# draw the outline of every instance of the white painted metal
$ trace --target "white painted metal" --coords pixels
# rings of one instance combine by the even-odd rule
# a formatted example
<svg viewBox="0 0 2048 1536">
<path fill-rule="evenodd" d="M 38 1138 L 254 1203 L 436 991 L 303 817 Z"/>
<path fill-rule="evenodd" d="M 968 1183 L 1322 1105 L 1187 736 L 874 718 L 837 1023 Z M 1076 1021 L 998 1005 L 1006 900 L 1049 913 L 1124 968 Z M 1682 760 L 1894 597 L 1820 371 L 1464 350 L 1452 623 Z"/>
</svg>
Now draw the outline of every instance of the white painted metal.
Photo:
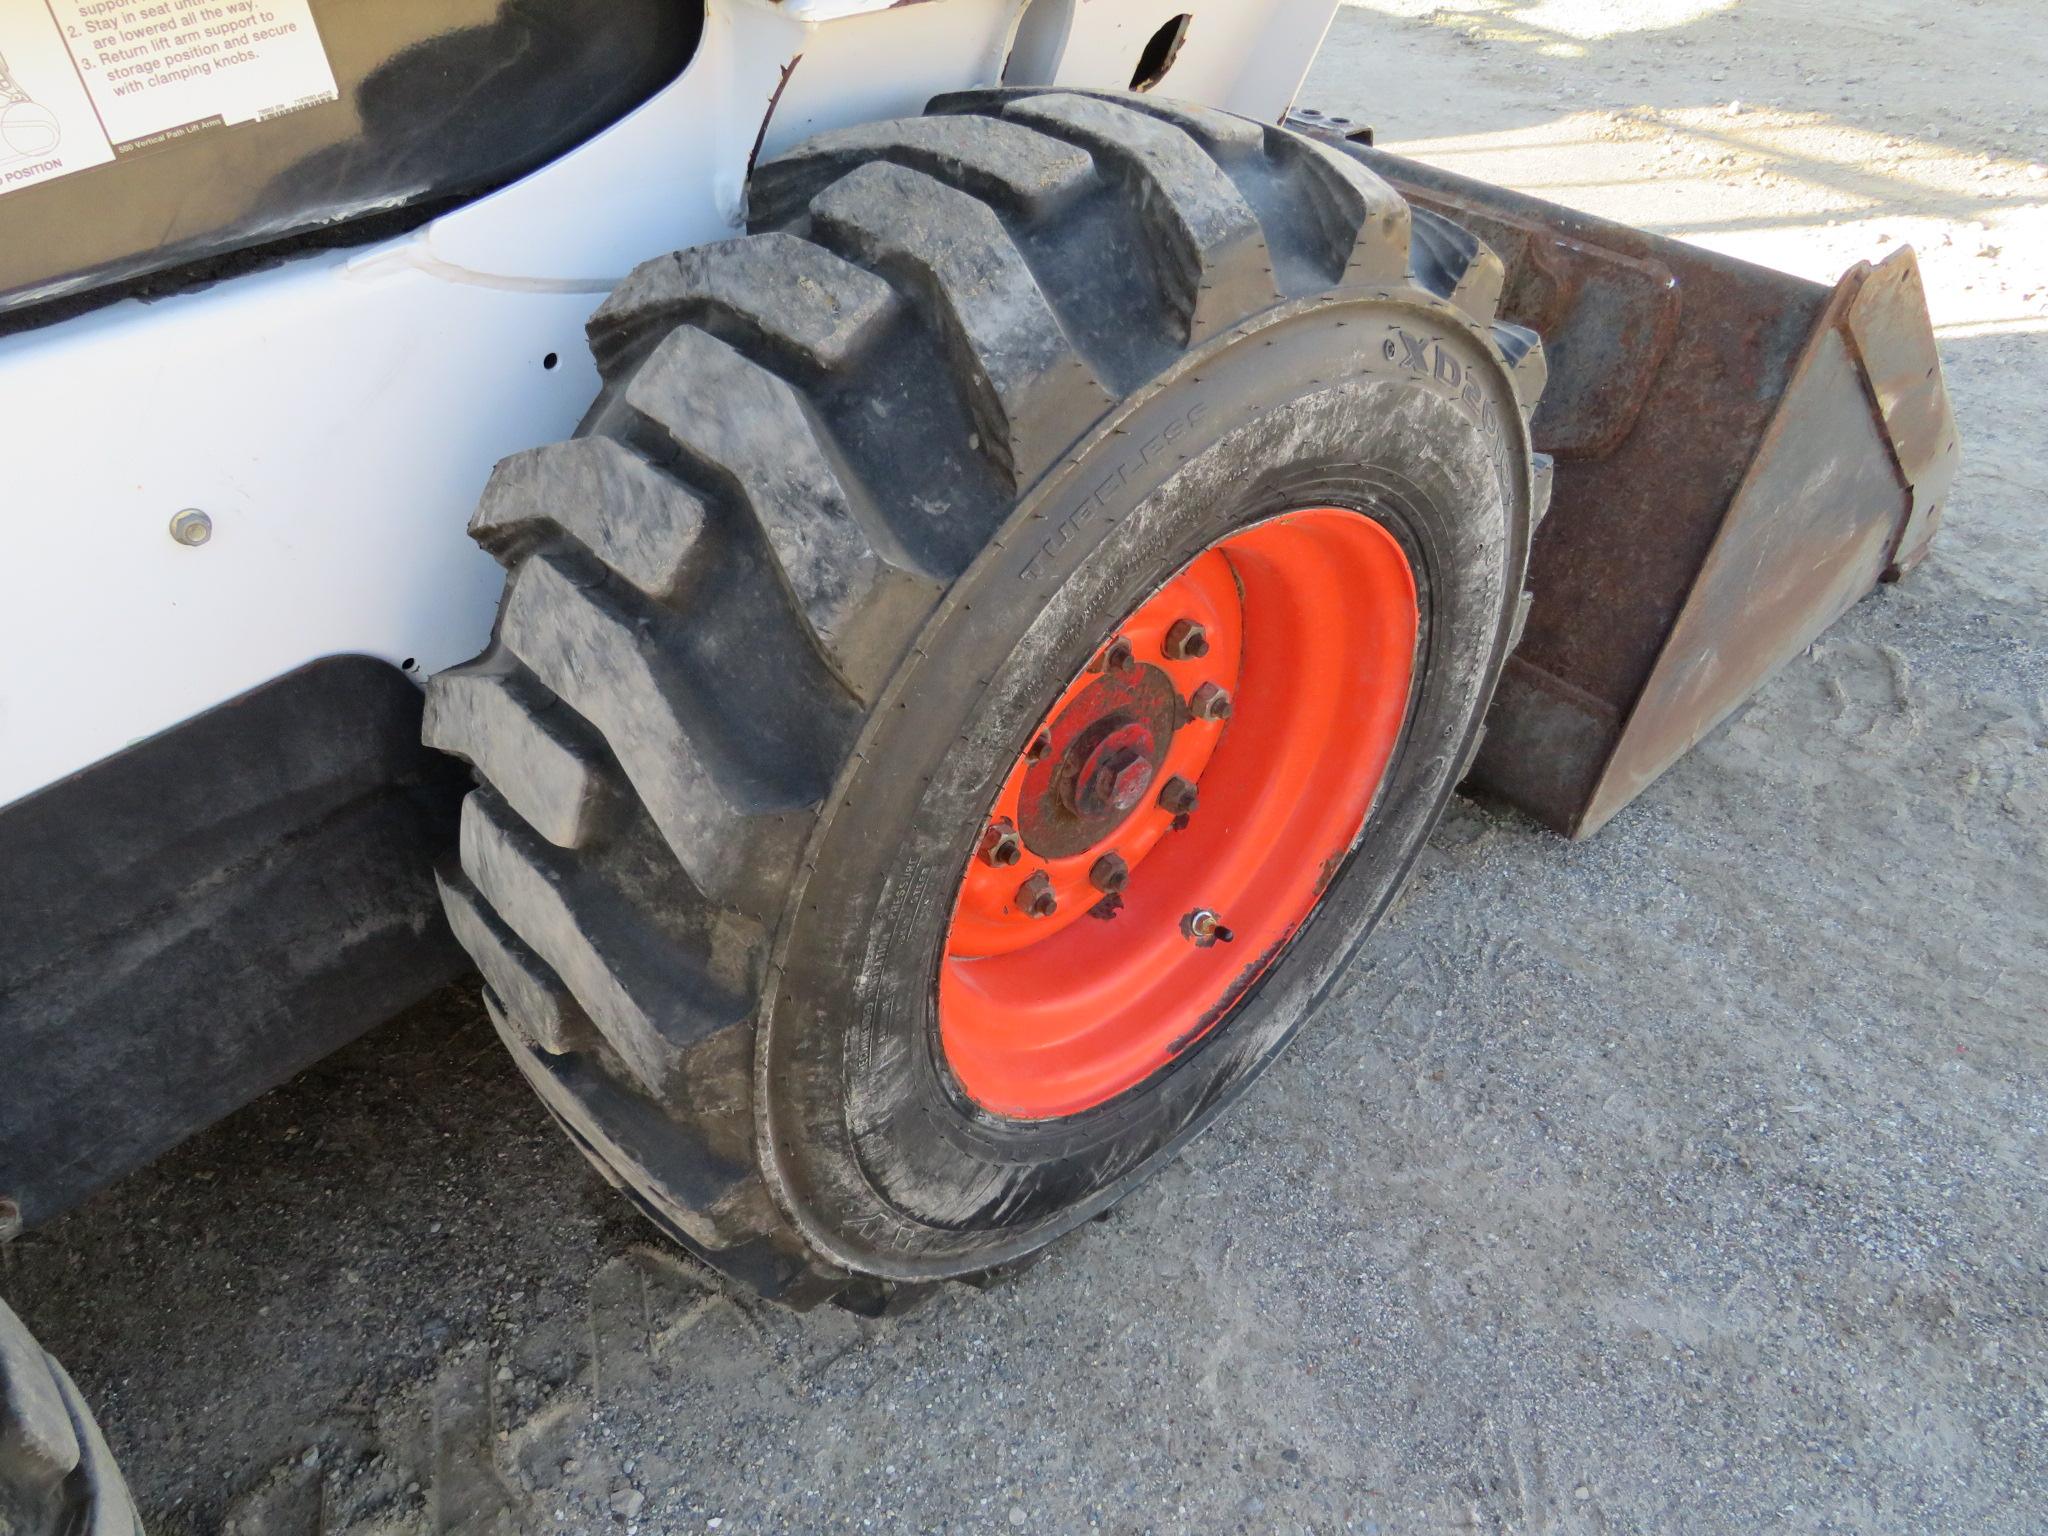
<svg viewBox="0 0 2048 1536">
<path fill-rule="evenodd" d="M 123 303 L 0 342 L 0 806 L 322 655 L 366 652 L 423 675 L 474 653 L 488 636 L 500 573 L 465 537 L 468 510 L 498 457 L 569 433 L 597 386 L 580 330 L 601 295 L 640 258 L 738 231 L 746 166 L 759 134 L 767 154 L 825 127 L 917 111 L 932 93 L 999 80 L 1019 18 L 1016 0 L 932 0 L 895 9 L 861 0 L 712 0 L 700 50 L 683 76 L 623 122 L 516 184 L 383 246 L 313 255 L 176 299 Z M 1123 85 L 1158 22 L 1191 12 L 1188 41 L 1161 91 L 1274 120 L 1304 73 L 1336 0 L 1034 0 L 1037 44 L 1009 70 L 1012 81 Z M 196 548 L 175 541 L 169 523 L 185 508 L 208 514 L 213 536 Z"/>
<path fill-rule="evenodd" d="M 1336 10 L 1331 0 L 1270 0 L 1261 4 L 1199 5 L 1186 0 L 1033 0 L 1024 13 L 1006 76 L 1010 83 L 1054 83 L 1084 88 L 1126 88 L 1144 45 L 1161 26 L 1183 13 L 1192 19 L 1168 76 L 1158 87 L 1160 94 L 1220 105 L 1269 122 L 1283 116 Z"/>
</svg>

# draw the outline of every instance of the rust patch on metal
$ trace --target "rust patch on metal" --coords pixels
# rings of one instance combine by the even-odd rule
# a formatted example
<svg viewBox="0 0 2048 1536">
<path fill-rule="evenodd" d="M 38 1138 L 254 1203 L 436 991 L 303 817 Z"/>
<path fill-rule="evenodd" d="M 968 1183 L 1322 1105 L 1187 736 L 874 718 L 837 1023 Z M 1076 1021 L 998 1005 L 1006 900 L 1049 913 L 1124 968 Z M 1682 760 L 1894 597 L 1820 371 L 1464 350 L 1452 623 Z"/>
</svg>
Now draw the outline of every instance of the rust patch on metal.
<svg viewBox="0 0 2048 1536">
<path fill-rule="evenodd" d="M 1465 224 L 1496 250 L 1508 271 L 1500 315 L 1543 334 L 1552 378 L 1531 425 L 1535 448 L 1557 458 L 1551 511 L 1533 541 L 1528 584 L 1535 597 L 1522 643 L 1504 673 L 1471 780 L 1569 836 L 1589 836 L 1878 582 L 1895 579 L 1925 555 L 1958 463 L 1958 443 L 1914 254 L 1904 249 L 1877 266 L 1858 264 L 1833 289 L 1345 142 L 1326 130 L 1316 135 L 1363 162 L 1412 200 Z"/>
<path fill-rule="evenodd" d="M 1206 1011 L 1188 1031 L 1174 1040 L 1168 1048 L 1170 1057 L 1177 1057 L 1212 1031 L 1228 1016 L 1251 988 L 1286 949 L 1298 931 L 1298 925 L 1281 936 L 1248 965 L 1239 971 L 1229 986 L 1212 1007 Z"/>
</svg>

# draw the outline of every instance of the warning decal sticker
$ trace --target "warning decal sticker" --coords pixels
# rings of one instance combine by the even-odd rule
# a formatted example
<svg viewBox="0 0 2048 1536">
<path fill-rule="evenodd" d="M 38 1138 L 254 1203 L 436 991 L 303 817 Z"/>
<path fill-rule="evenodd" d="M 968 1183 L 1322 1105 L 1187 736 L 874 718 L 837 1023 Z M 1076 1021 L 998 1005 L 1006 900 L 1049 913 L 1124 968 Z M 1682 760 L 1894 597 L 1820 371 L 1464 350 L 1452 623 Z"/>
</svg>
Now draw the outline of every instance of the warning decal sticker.
<svg viewBox="0 0 2048 1536">
<path fill-rule="evenodd" d="M 262 120 L 337 98 L 335 79 L 305 0 L 0 0 L 0 194 L 139 153 L 191 133 Z"/>
</svg>

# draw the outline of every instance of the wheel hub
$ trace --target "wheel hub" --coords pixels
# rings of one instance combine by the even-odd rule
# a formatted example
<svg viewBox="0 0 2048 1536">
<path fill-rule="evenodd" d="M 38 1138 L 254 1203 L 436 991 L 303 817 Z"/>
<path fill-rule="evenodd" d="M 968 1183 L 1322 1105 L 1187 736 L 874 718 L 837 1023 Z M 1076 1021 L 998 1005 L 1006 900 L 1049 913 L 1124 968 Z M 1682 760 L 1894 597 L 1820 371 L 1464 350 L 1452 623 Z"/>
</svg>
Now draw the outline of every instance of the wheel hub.
<svg viewBox="0 0 2048 1536">
<path fill-rule="evenodd" d="M 1044 750 L 1036 762 L 1022 762 L 1015 819 L 1027 854 L 1050 860 L 1077 857 L 1090 849 L 1103 849 L 1124 824 L 1143 810 L 1171 754 L 1186 713 L 1176 678 L 1164 667 L 1133 662 L 1081 678 L 1033 738 Z"/>
<path fill-rule="evenodd" d="M 1082 755 L 1061 778 L 1061 795 L 1076 816 L 1091 820 L 1125 815 L 1139 804 L 1153 780 L 1156 741 L 1144 724 L 1113 718 L 1103 724 L 1109 728 L 1099 745 Z"/>
<path fill-rule="evenodd" d="M 1401 545 L 1379 524 L 1355 512 L 1316 507 L 1245 527 L 1195 558 L 1128 617 L 1049 707 L 996 794 L 958 893 L 939 976 L 939 1025 L 944 1057 L 963 1090 L 987 1109 L 1017 1118 L 1046 1119 L 1077 1113 L 1137 1086 L 1218 1025 L 1308 918 L 1361 829 L 1392 755 L 1406 710 L 1419 621 L 1413 576 Z"/>
</svg>

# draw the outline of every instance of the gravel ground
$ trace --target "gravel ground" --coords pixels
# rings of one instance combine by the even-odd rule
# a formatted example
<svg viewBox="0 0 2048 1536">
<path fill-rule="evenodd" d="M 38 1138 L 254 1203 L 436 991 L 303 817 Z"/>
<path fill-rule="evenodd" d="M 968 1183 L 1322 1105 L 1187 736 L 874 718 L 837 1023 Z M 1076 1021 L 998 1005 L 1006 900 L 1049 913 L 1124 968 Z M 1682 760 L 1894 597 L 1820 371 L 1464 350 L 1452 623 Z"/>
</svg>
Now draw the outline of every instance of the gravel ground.
<svg viewBox="0 0 2048 1536">
<path fill-rule="evenodd" d="M 695 1531 L 2039 1531 L 2048 1525 L 2048 1199 L 2044 1199 L 2048 903 L 2048 557 L 2040 534 L 2048 431 L 2048 49 L 2031 0 L 1477 0 L 1457 11 L 1379 0 L 1341 13 L 1303 101 L 1374 121 L 1395 148 L 1823 278 L 1904 238 L 1922 244 L 1969 459 L 1934 558 L 1910 582 L 1869 599 L 1595 841 L 1571 847 L 1501 810 L 1464 803 L 1444 824 L 1410 892 L 1301 1045 L 1228 1122 L 1112 1215 L 996 1290 L 951 1289 L 907 1319 L 788 1315 L 728 1298 L 660 1244 L 551 1129 L 462 990 L 415 1010 L 61 1221 L 0 1251 L 0 1286 L 96 1401 L 156 1532 Z"/>
</svg>

